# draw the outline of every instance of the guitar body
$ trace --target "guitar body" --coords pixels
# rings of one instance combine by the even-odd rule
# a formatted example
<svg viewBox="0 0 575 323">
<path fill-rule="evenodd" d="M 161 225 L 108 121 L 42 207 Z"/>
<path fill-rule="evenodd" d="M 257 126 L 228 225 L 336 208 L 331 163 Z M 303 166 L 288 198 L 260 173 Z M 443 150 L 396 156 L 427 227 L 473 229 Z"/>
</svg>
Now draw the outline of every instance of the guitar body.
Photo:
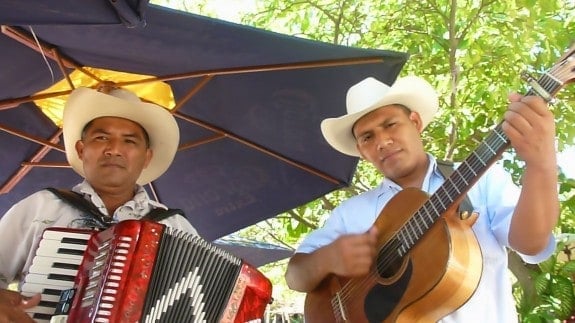
<svg viewBox="0 0 575 323">
<path fill-rule="evenodd" d="M 460 219 L 454 207 L 436 221 L 408 253 L 403 257 L 397 257 L 393 266 L 384 272 L 378 271 L 376 264 L 389 263 L 388 259 L 377 259 L 370 273 L 363 277 L 348 279 L 333 275 L 328 277 L 313 291 L 306 295 L 304 310 L 305 321 L 311 323 L 354 322 L 435 322 L 455 310 L 466 302 L 476 289 L 482 270 L 481 251 L 471 228 L 477 217 L 471 217 L 465 220 Z M 424 203 L 429 198 L 426 193 L 417 189 L 405 189 L 396 195 L 381 212 L 376 221 L 380 234 L 378 245 L 380 250 L 390 245 L 396 233 Z"/>
</svg>

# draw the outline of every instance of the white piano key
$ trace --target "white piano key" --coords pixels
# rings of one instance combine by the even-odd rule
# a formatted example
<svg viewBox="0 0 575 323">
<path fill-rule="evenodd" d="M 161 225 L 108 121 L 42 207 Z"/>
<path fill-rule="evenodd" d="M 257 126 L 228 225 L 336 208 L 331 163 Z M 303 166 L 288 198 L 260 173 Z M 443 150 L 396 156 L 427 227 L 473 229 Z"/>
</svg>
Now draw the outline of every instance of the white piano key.
<svg viewBox="0 0 575 323">
<path fill-rule="evenodd" d="M 29 309 L 28 313 L 48 314 L 51 315 L 55 314 L 56 309 L 55 307 L 37 306 L 30 309 Z"/>
<path fill-rule="evenodd" d="M 53 256 L 58 255 L 61 257 L 65 258 L 70 255 L 62 251 L 68 250 L 82 252 L 86 250 L 86 245 L 71 244 L 61 243 L 60 241 L 50 240 L 41 240 L 39 244 L 38 248 L 35 255 L 48 256 Z M 74 256 L 75 257 L 79 256 L 76 253 Z"/>
<path fill-rule="evenodd" d="M 40 256 L 36 255 L 32 263 L 33 267 L 35 265 L 44 267 L 48 268 L 53 266 L 55 262 L 73 265 L 80 267 L 79 266 L 81 263 L 83 256 L 81 256 L 70 258 L 61 258 L 56 255 L 50 256 Z"/>
<path fill-rule="evenodd" d="M 26 283 L 30 283 L 43 284 L 63 287 L 66 288 L 72 288 L 74 284 L 74 278 L 76 277 L 71 277 L 71 281 L 64 279 L 59 279 L 55 277 L 51 277 L 47 274 L 42 275 L 42 274 L 29 273 L 26 277 L 25 280 Z"/>
<path fill-rule="evenodd" d="M 60 241 L 65 237 L 68 238 L 87 240 L 89 240 L 93 232 L 88 232 L 84 233 L 78 232 L 63 231 L 51 230 L 45 230 L 43 234 L 43 239 L 57 240 Z"/>
<path fill-rule="evenodd" d="M 76 276 L 78 270 L 70 269 L 57 268 L 51 267 L 47 267 L 36 265 L 32 265 L 30 268 L 29 273 L 44 274 L 48 272 L 51 274 L 56 274 L 72 276 Z"/>
</svg>

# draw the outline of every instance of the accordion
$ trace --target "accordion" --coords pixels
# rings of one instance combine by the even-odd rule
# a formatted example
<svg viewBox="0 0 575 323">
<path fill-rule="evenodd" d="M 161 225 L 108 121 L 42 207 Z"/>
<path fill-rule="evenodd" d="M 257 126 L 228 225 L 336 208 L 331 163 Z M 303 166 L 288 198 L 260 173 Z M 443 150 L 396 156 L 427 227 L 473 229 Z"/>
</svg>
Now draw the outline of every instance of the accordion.
<svg viewBox="0 0 575 323">
<path fill-rule="evenodd" d="M 23 293 L 55 294 L 60 291 L 70 299 L 66 306 L 59 297 L 58 306 L 66 308 L 67 322 L 259 322 L 264 316 L 265 309 L 271 300 L 272 285 L 270 281 L 255 268 L 242 260 L 196 236 L 151 221 L 128 220 L 119 223 L 103 231 L 93 233 L 83 248 L 56 248 L 58 253 L 70 254 L 82 249 L 82 259 L 73 278 L 73 289 L 44 284 L 40 291 L 32 276 L 42 274 L 29 273 L 22 287 Z M 68 280 L 62 272 L 56 269 L 46 268 L 43 280 L 57 279 Z M 42 258 L 46 251 L 40 252 L 43 238 L 32 266 L 36 263 L 36 258 Z M 46 233 L 58 232 L 65 235 L 66 231 L 62 229 L 47 229 Z M 68 243 L 76 238 L 77 232 L 72 232 L 72 238 L 61 238 Z M 52 265 L 48 267 L 61 268 L 65 265 Z M 72 252 L 62 252 L 62 250 L 76 250 Z"/>
</svg>

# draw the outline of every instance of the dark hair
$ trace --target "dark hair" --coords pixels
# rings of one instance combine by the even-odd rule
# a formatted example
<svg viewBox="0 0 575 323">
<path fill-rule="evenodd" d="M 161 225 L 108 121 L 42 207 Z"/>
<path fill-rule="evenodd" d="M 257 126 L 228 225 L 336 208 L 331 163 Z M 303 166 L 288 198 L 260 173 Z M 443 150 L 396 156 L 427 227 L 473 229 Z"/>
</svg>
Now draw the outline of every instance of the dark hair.
<svg viewBox="0 0 575 323">
<path fill-rule="evenodd" d="M 139 123 L 132 121 L 133 122 L 139 126 L 142 131 L 143 132 L 146 145 L 147 148 L 150 148 L 150 139 L 148 134 L 144 127 L 142 127 Z M 95 120 L 99 118 L 95 118 L 88 122 L 83 128 L 81 134 L 81 139 L 84 140 L 85 138 L 86 133 L 88 130 L 92 125 L 94 121 Z"/>
</svg>

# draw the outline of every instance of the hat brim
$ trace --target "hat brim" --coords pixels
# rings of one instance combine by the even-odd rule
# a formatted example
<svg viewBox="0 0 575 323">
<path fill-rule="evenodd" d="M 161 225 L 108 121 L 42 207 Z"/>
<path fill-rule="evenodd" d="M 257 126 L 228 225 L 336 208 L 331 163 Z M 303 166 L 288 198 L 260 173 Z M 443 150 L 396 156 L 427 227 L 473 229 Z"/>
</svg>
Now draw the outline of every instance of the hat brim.
<svg viewBox="0 0 575 323">
<path fill-rule="evenodd" d="M 437 94 L 431 85 L 424 80 L 417 77 L 408 76 L 397 80 L 381 100 L 358 112 L 335 118 L 327 118 L 321 122 L 321 130 L 324 137 L 329 144 L 335 149 L 350 156 L 361 157 L 356 145 L 356 140 L 353 134 L 352 129 L 355 123 L 363 116 L 379 108 L 390 105 L 397 104 L 402 105 L 419 114 L 422 120 L 423 128 L 427 126 L 437 112 L 439 103 Z"/>
<path fill-rule="evenodd" d="M 173 160 L 179 144 L 179 131 L 177 123 L 171 113 L 157 105 L 149 103 L 128 101 L 87 88 L 78 88 L 71 93 L 64 109 L 63 122 L 63 135 L 66 154 L 68 161 L 74 170 L 83 177 L 85 177 L 82 161 L 77 154 L 75 147 L 76 142 L 81 139 L 82 129 L 92 120 L 102 117 L 118 117 L 133 121 L 141 125 L 146 131 L 150 139 L 150 147 L 154 153 L 149 165 L 143 170 L 136 183 L 142 185 L 147 184 L 162 175 L 168 168 Z"/>
</svg>

